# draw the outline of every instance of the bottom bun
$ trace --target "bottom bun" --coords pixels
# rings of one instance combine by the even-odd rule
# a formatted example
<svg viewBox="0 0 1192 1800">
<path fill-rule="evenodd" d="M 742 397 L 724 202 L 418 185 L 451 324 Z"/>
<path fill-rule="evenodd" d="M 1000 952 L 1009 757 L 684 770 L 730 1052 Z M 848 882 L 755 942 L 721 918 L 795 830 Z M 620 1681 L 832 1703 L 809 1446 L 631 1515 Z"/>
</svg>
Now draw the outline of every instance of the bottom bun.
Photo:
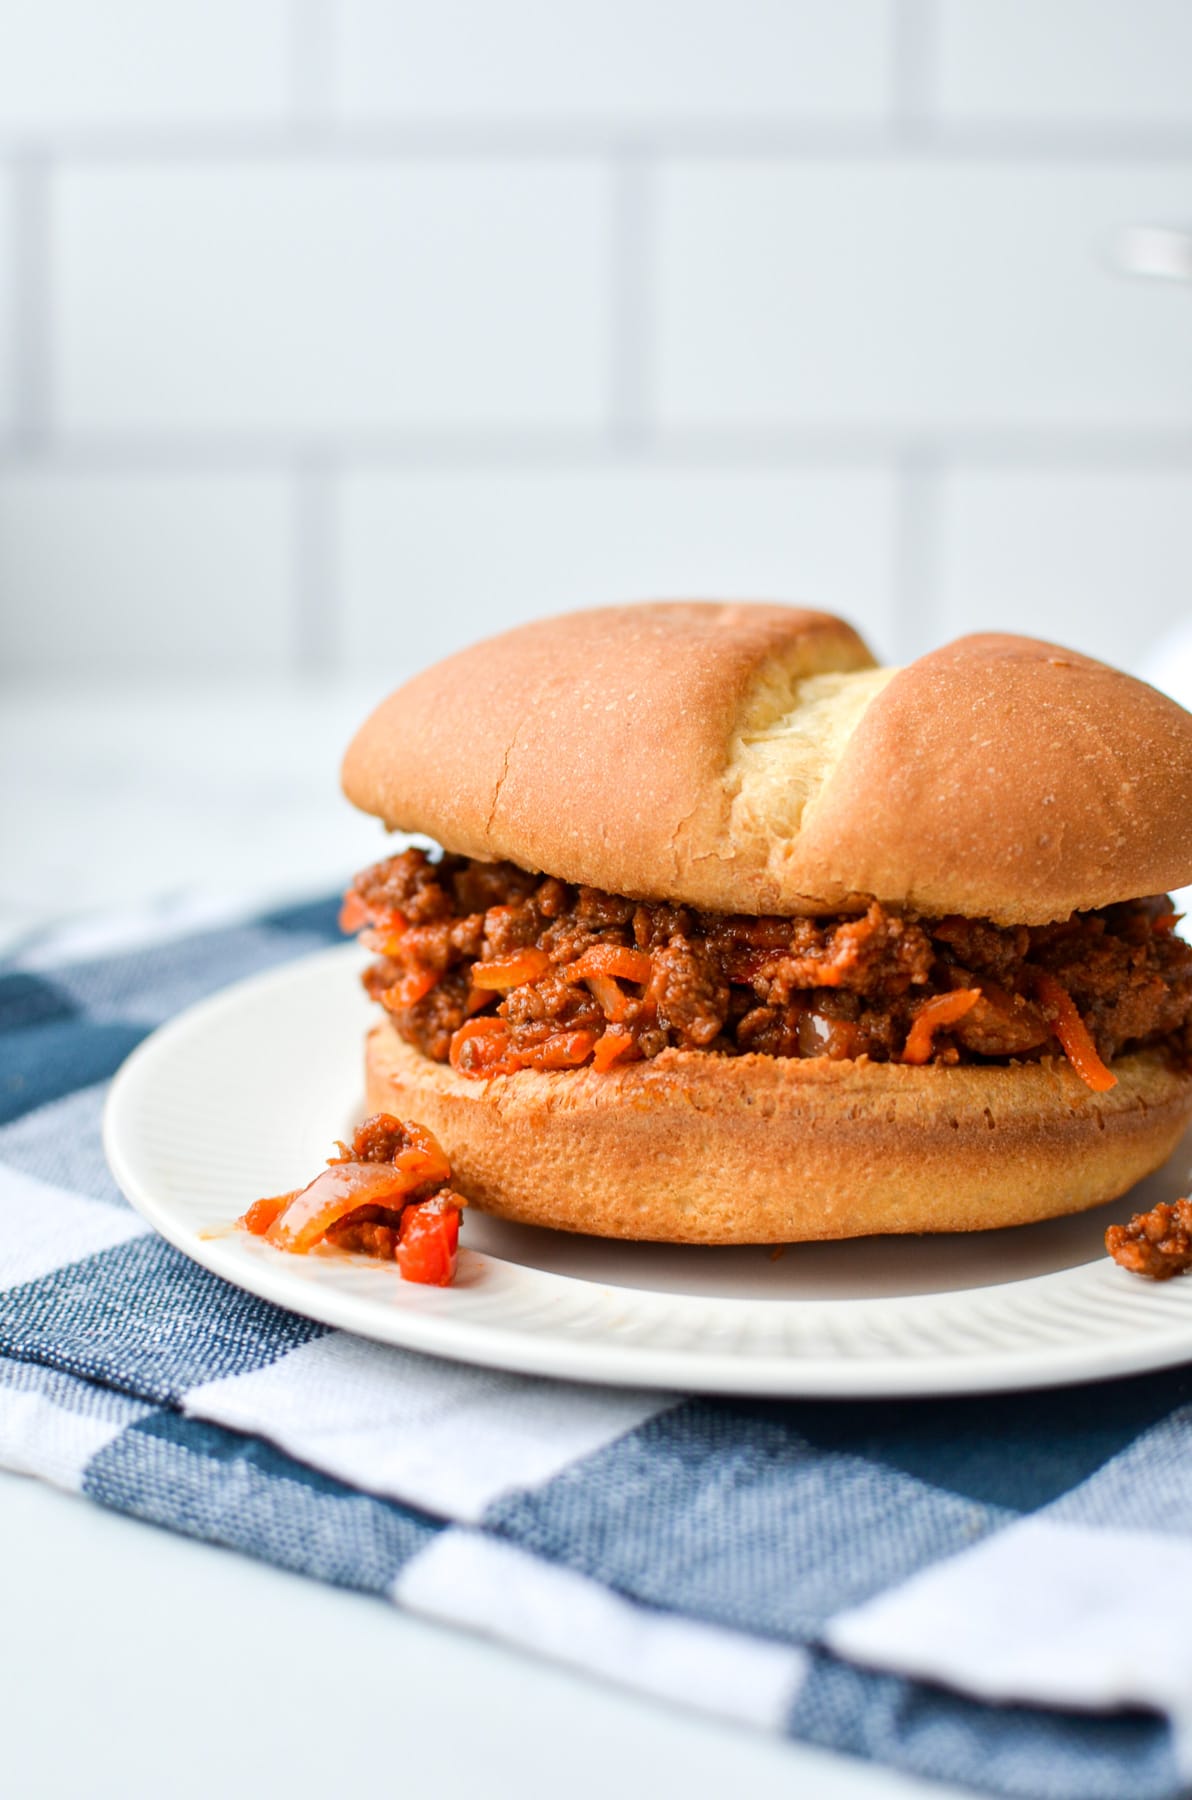
<svg viewBox="0 0 1192 1800">
<path fill-rule="evenodd" d="M 1051 1060 L 1009 1066 L 921 1066 L 672 1051 L 616 1071 L 523 1072 L 476 1082 L 426 1058 L 384 1022 L 368 1035 L 367 1106 L 423 1123 L 442 1141 L 461 1191 L 484 1210 L 509 1220 L 596 1236 L 716 1245 L 778 1243 L 879 1234 L 963 1231 L 1020 1224 L 1078 1211 L 1119 1195 L 1166 1160 L 1192 1115 L 1192 1078 L 1155 1050 L 1124 1056 L 1113 1064 L 1119 1082 L 1109 1093 L 1093 1094 L 1065 1063 Z"/>
</svg>

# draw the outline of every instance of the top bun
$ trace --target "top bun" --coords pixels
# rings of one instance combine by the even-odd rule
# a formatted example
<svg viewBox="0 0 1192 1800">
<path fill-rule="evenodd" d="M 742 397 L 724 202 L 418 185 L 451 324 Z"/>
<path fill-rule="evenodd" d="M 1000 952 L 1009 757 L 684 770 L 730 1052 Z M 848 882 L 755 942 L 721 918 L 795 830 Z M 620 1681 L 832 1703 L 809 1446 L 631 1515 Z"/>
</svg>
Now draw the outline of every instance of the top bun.
<svg viewBox="0 0 1192 1800">
<path fill-rule="evenodd" d="M 356 735 L 342 766 L 347 797 L 394 829 L 426 834 L 458 854 L 515 864 L 636 898 L 670 899 L 721 912 L 817 914 L 860 909 L 871 899 L 934 916 L 955 912 L 1004 924 L 1040 923 L 1192 881 L 1192 716 L 1148 686 L 1076 652 L 1000 633 L 967 637 L 899 669 L 879 668 L 852 627 L 828 615 L 775 605 L 666 602 L 585 611 L 536 622 L 473 646 L 423 672 L 383 702 Z"/>
</svg>

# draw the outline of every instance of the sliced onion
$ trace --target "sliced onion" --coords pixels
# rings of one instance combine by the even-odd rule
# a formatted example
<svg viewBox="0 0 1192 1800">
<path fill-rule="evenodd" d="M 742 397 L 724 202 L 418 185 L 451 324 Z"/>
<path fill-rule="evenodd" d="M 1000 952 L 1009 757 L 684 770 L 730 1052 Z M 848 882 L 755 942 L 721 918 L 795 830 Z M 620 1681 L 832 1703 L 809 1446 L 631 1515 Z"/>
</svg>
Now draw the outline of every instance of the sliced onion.
<svg viewBox="0 0 1192 1800">
<path fill-rule="evenodd" d="M 392 1164 L 342 1163 L 327 1168 L 293 1199 L 265 1232 L 266 1239 L 280 1249 L 301 1254 L 310 1251 L 334 1224 L 365 1204 L 388 1205 L 399 1211 L 406 1195 L 436 1177 L 430 1166 L 432 1160 L 417 1152 L 402 1152 L 402 1157 L 419 1158 L 425 1166 L 420 1169 L 396 1167 Z"/>
</svg>

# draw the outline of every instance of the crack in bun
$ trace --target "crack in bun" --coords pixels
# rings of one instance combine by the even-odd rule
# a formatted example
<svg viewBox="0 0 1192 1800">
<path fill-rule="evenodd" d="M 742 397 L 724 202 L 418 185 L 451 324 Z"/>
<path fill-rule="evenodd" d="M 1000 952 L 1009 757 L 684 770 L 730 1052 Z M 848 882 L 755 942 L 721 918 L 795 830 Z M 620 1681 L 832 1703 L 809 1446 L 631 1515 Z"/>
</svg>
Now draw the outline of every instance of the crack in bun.
<svg viewBox="0 0 1192 1800">
<path fill-rule="evenodd" d="M 503 861 L 635 898 L 668 899 L 722 912 L 820 914 L 859 909 L 872 897 L 892 908 L 1035 925 L 1184 884 L 1192 877 L 1192 717 L 1153 689 L 1088 657 L 1045 643 L 996 633 L 967 637 L 897 670 L 879 668 L 853 628 L 826 614 L 762 603 L 660 602 L 573 613 L 523 626 L 458 653 L 417 676 L 380 705 L 349 746 L 342 774 L 347 797 L 392 828 L 426 835 L 462 855 Z"/>
</svg>

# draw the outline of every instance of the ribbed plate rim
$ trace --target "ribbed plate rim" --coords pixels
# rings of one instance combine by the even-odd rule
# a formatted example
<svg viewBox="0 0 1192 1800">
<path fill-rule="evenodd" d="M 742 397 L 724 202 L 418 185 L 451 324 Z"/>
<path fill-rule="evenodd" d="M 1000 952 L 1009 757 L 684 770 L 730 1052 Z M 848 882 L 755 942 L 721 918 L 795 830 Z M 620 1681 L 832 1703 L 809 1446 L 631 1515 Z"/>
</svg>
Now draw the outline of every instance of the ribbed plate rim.
<svg viewBox="0 0 1192 1800">
<path fill-rule="evenodd" d="M 104 1151 L 121 1190 L 144 1219 L 190 1259 L 248 1292 L 337 1329 L 429 1354 L 530 1375 L 675 1391 L 805 1398 L 905 1398 L 1032 1389 L 1146 1372 L 1192 1359 L 1192 1279 L 1154 1288 L 1125 1275 L 1105 1261 L 997 1283 L 922 1294 L 817 1301 L 705 1295 L 610 1285 L 467 1251 L 463 1283 L 444 1291 L 413 1288 L 388 1268 L 341 1256 L 294 1259 L 233 1231 L 213 1231 L 210 1203 L 203 1211 L 203 1169 L 183 1150 L 163 1151 L 145 1123 L 185 1115 L 197 1075 L 228 1079 L 229 1040 L 282 1120 L 298 1099 L 270 1078 L 287 1007 L 306 995 L 313 1019 L 360 1017 L 352 973 L 360 952 L 344 945 L 248 978 L 197 1003 L 150 1035 L 125 1062 L 110 1088 L 104 1116 Z M 306 1106 L 328 1114 L 327 1138 L 339 1131 L 344 1069 L 325 1033 L 311 1028 Z M 236 1167 L 236 1118 L 203 1116 L 205 1141 L 234 1147 L 219 1167 Z M 706 1346 L 728 1330 L 738 1339 L 732 1351 Z M 239 1207 L 229 1201 L 225 1225 Z M 634 1244 L 616 1247 L 632 1258 Z"/>
</svg>

